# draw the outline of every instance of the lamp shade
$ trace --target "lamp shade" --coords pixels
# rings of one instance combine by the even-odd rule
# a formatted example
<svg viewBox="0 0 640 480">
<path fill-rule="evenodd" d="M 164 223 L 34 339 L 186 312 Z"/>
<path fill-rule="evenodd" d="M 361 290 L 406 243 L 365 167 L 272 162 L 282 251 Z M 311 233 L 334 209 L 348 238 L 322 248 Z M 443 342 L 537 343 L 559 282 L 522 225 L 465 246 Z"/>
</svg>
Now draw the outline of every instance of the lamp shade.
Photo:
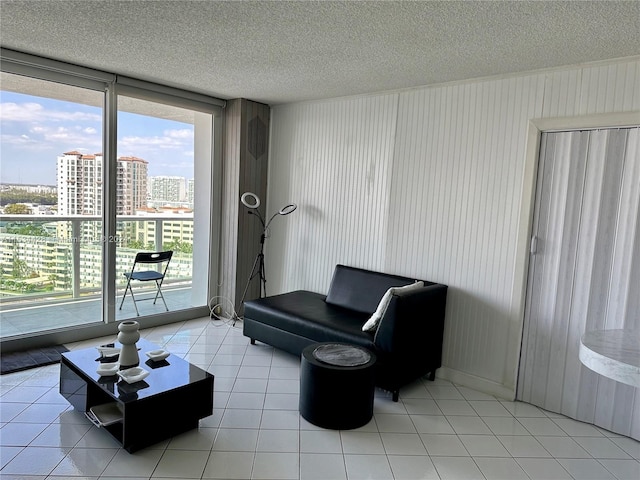
<svg viewBox="0 0 640 480">
<path fill-rule="evenodd" d="M 261 203 L 259 197 L 255 194 L 251 192 L 245 192 L 241 197 L 241 201 L 246 207 L 251 209 L 255 209 L 259 207 Z"/>
<path fill-rule="evenodd" d="M 289 204 L 282 208 L 278 213 L 280 215 L 287 215 L 291 213 L 296 210 L 297 206 L 296 204 Z"/>
</svg>

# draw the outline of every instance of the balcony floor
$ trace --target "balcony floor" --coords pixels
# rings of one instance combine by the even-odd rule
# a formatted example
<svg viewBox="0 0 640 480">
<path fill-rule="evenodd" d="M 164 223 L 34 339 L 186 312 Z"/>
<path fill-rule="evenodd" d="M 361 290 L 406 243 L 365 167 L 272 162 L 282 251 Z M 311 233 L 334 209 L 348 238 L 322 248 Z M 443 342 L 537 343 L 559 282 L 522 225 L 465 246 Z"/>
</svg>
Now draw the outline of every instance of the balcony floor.
<svg viewBox="0 0 640 480">
<path fill-rule="evenodd" d="M 35 305 L 24 304 L 6 305 L 0 310 L 0 338 L 4 338 L 54 329 L 82 325 L 101 321 L 101 299 L 92 297 Z M 181 310 L 191 307 L 191 287 L 185 287 L 169 289 L 162 289 L 169 311 Z M 160 298 L 154 306 L 153 300 L 146 300 L 140 301 L 140 299 L 152 299 L 155 292 L 140 293 L 136 293 L 137 306 L 141 316 L 164 313 L 165 309 Z M 128 294 L 121 311 L 118 309 L 123 295 L 119 294 L 116 300 L 116 321 L 137 317 L 133 302 Z"/>
</svg>

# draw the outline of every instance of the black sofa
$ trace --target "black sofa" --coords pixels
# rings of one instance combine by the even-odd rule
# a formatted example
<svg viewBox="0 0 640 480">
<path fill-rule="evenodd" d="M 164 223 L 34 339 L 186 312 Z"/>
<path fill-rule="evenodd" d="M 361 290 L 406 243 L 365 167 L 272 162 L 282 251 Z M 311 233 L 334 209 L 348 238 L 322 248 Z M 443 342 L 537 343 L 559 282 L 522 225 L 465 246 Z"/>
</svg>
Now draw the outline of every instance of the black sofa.
<svg viewBox="0 0 640 480">
<path fill-rule="evenodd" d="M 394 293 L 376 331 L 362 331 L 363 325 L 376 310 L 384 294 L 392 287 L 404 286 L 413 283 L 415 279 L 366 270 L 337 264 L 327 295 L 301 290 L 244 302 L 243 334 L 250 338 L 253 345 L 257 340 L 297 355 L 309 344 L 321 342 L 342 342 L 362 346 L 374 352 L 377 357 L 376 372 L 376 385 L 391 392 L 394 402 L 398 400 L 400 387 L 428 374 L 430 380 L 435 380 L 435 370 L 441 366 L 441 358 L 447 289 L 446 285 L 424 281 L 424 287 Z"/>
</svg>

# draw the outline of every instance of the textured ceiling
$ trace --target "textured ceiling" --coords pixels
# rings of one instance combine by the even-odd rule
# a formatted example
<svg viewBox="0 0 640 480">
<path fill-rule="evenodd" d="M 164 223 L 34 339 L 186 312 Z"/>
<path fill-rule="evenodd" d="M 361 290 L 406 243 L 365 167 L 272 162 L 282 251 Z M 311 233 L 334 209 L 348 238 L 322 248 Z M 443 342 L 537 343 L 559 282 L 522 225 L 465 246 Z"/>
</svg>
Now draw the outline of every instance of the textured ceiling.
<svg viewBox="0 0 640 480">
<path fill-rule="evenodd" d="M 272 104 L 384 91 L 636 55 L 640 54 L 640 1 L 551 1 L 377 2 L 157 1 L 58 1 L 0 1 L 0 43 L 3 47 L 196 91 L 226 99 L 242 97 Z"/>
</svg>

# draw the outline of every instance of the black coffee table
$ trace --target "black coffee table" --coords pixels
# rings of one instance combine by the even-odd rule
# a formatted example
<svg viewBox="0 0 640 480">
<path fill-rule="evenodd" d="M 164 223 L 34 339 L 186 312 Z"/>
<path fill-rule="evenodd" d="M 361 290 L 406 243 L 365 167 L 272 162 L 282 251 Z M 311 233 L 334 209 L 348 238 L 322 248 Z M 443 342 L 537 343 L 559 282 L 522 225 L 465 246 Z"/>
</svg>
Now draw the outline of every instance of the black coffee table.
<svg viewBox="0 0 640 480">
<path fill-rule="evenodd" d="M 63 353 L 61 357 L 60 382 L 60 392 L 78 411 L 87 412 L 93 407 L 110 404 L 122 413 L 122 419 L 104 427 L 130 453 L 181 433 L 198 427 L 200 419 L 213 414 L 213 392 L 214 376 L 174 355 L 159 362 L 149 361 L 144 353 L 161 348 L 141 338 L 137 343 L 139 348 L 140 366 L 151 373 L 143 380 L 130 384 L 116 376 L 101 376 L 97 373 L 99 352 L 96 348 L 91 348 Z"/>
</svg>

